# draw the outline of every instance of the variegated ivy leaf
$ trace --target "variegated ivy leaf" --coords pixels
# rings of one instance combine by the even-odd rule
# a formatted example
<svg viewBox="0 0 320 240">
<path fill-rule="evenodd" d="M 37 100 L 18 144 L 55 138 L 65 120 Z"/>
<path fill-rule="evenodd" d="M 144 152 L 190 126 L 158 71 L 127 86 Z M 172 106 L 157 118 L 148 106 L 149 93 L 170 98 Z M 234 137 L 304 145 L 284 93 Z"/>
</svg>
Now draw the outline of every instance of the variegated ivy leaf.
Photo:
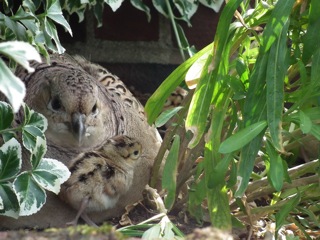
<svg viewBox="0 0 320 240">
<path fill-rule="evenodd" d="M 22 129 L 22 136 L 23 144 L 25 148 L 32 152 L 36 145 L 37 136 L 45 140 L 45 136 L 44 133 L 47 128 L 48 124 L 46 119 L 42 114 L 38 113 L 31 109 L 26 105 L 24 105 L 24 121 Z"/>
<path fill-rule="evenodd" d="M 19 214 L 19 205 L 17 197 L 15 193 L 12 188 L 12 184 L 10 183 L 4 183 L 0 184 L 0 207 L 1 207 L 0 211 L 0 215 L 3 215 L 15 218 L 18 218 Z"/>
<path fill-rule="evenodd" d="M 153 4 L 153 5 L 156 9 L 156 10 L 167 18 L 169 18 L 169 12 L 168 8 L 166 4 L 166 1 L 158 0 L 152 0 Z"/>
<path fill-rule="evenodd" d="M 53 3 L 52 4 L 47 6 L 47 17 L 51 19 L 57 23 L 63 26 L 69 33 L 72 37 L 72 32 L 71 28 L 69 24 L 64 17 L 62 13 L 61 6 L 60 7 L 60 2 L 59 0 L 55 0 L 51 2 Z"/>
<path fill-rule="evenodd" d="M 189 25 L 190 23 L 190 21 L 189 21 L 193 15 L 194 15 L 198 8 L 198 2 L 194 1 L 182 0 L 177 0 L 179 1 L 174 1 L 175 6 L 176 6 L 180 13 L 183 17 L 182 19 L 186 21 Z"/>
<path fill-rule="evenodd" d="M 34 126 L 38 128 L 43 132 L 45 132 L 48 126 L 48 123 L 46 118 L 41 114 L 31 109 L 25 104 L 23 105 L 24 109 L 25 121 L 24 125 L 30 125 Z"/>
<path fill-rule="evenodd" d="M 219 12 L 220 9 L 224 1 L 225 0 L 199 0 L 199 2 L 205 6 L 214 10 L 215 12 Z"/>
<path fill-rule="evenodd" d="M 1 146 L 0 149 L 0 182 L 4 182 L 9 180 L 16 176 L 19 172 L 21 169 L 21 162 L 22 164 L 21 156 L 21 146 L 18 141 L 14 138 L 12 138 Z"/>
<path fill-rule="evenodd" d="M 46 201 L 46 194 L 44 190 L 37 183 L 32 177 L 30 173 L 28 172 L 22 172 L 15 180 L 13 183 L 13 188 L 18 199 L 18 200 L 20 207 L 20 211 L 19 215 L 22 216 L 28 216 L 33 214 L 39 211 L 45 203 Z"/>
<path fill-rule="evenodd" d="M 32 152 L 36 145 L 36 141 L 37 137 L 39 137 L 43 139 L 45 139 L 45 136 L 43 132 L 38 128 L 34 126 L 26 125 L 28 126 L 23 127 L 22 134 L 22 138 L 24 147 L 30 151 L 31 152 Z"/>
<path fill-rule="evenodd" d="M 6 129 L 10 127 L 14 117 L 13 112 L 11 107 L 8 103 L 0 101 L 0 117 L 1 115 L 0 122 L 0 131 Z"/>
<path fill-rule="evenodd" d="M 124 0 L 104 0 L 105 2 L 106 3 L 110 6 L 114 13 L 119 7 L 120 7 L 123 1 Z"/>
<path fill-rule="evenodd" d="M 32 168 L 35 169 L 39 166 L 38 165 L 45 154 L 47 150 L 46 141 L 42 138 L 38 136 L 37 135 L 35 146 L 32 151 L 31 157 L 30 161 L 31 159 Z"/>
<path fill-rule="evenodd" d="M 144 4 L 142 0 L 130 0 L 131 4 L 136 8 L 140 10 L 145 12 L 146 13 L 148 22 L 150 22 L 151 18 L 150 9 L 147 5 Z"/>
<path fill-rule="evenodd" d="M 34 61 L 41 62 L 41 58 L 39 54 L 34 47 L 29 44 L 25 42 L 17 41 L 7 41 L 9 42 L 4 42 L 0 43 L 0 53 L 12 59 L 23 67 L 30 72 L 34 72 L 34 68 L 30 67 L 29 61 L 36 60 Z"/>
<path fill-rule="evenodd" d="M 33 171 L 33 176 L 37 183 L 44 188 L 49 191 L 51 191 L 57 194 L 59 193 L 61 184 L 65 182 L 70 176 L 70 172 L 68 168 L 62 163 L 59 161 L 52 159 L 47 158 L 43 158 L 41 162 L 39 164 L 36 170 Z"/>
<path fill-rule="evenodd" d="M 26 92 L 25 87 L 23 83 L 19 78 L 15 76 L 7 66 L 1 58 L 0 61 L 0 88 L 2 93 L 7 97 L 13 108 L 16 113 L 19 109 L 21 105 Z"/>
<path fill-rule="evenodd" d="M 25 87 L 22 81 L 13 74 L 2 59 L 0 59 L 0 86 L 1 92 L 3 92 L 8 99 L 11 104 L 15 113 L 18 111 L 25 95 Z M 0 43 L 0 54 L 4 55 L 13 60 L 19 64 L 30 72 L 34 71 L 34 68 L 30 67 L 29 61 L 33 60 L 41 62 L 41 59 L 39 54 L 34 47 L 29 44 L 25 42 L 17 41 L 9 41 Z"/>
</svg>

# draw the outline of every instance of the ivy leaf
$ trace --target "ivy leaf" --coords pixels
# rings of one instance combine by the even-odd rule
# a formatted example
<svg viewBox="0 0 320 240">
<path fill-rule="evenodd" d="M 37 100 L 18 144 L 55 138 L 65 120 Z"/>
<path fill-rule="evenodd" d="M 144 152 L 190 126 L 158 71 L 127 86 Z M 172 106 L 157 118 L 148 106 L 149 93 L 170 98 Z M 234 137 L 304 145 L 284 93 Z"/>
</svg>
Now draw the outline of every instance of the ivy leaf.
<svg viewBox="0 0 320 240">
<path fill-rule="evenodd" d="M 109 5 L 113 11 L 114 12 L 120 7 L 123 1 L 124 0 L 105 0 L 105 3 Z"/>
<path fill-rule="evenodd" d="M 29 61 L 36 60 L 34 61 L 41 62 L 41 58 L 39 54 L 35 48 L 29 44 L 25 42 L 17 41 L 7 41 L 9 42 L 4 42 L 0 43 L 0 53 L 12 59 L 23 67 L 29 72 L 33 72 L 34 68 L 30 67 Z"/>
<path fill-rule="evenodd" d="M 23 127 L 22 134 L 22 138 L 24 147 L 30 151 L 31 152 L 32 152 L 36 145 L 36 141 L 37 137 L 39 137 L 43 139 L 45 139 L 45 135 L 44 134 L 40 129 L 36 127 L 31 125 L 26 125 L 28 126 Z"/>
<path fill-rule="evenodd" d="M 57 176 L 48 171 L 40 170 L 34 170 L 32 174 L 33 178 L 37 183 L 39 185 L 43 188 L 47 190 L 51 191 L 57 194 L 59 193 L 60 189 L 60 182 L 57 177 Z"/>
<path fill-rule="evenodd" d="M 65 49 L 62 46 L 59 39 L 57 32 L 56 27 L 52 22 L 51 20 L 46 17 L 44 20 L 45 33 L 47 33 L 43 36 L 45 36 L 46 43 L 49 48 L 54 48 L 52 45 L 51 39 L 53 39 L 55 42 L 58 53 L 60 54 L 64 53 Z"/>
<path fill-rule="evenodd" d="M 37 136 L 36 139 L 35 147 L 33 149 L 31 156 L 31 160 L 32 168 L 35 169 L 37 168 L 41 160 L 45 154 L 47 150 L 46 141 L 44 139 Z"/>
<path fill-rule="evenodd" d="M 54 0 L 52 4 L 48 6 L 47 13 L 47 17 L 51 19 L 57 23 L 63 26 L 69 33 L 72 37 L 72 32 L 71 28 L 69 24 L 64 17 L 62 13 L 62 12 L 59 0 Z"/>
<path fill-rule="evenodd" d="M 147 21 L 150 22 L 151 18 L 150 9 L 147 5 L 144 4 L 142 0 L 130 0 L 131 4 L 136 8 L 139 10 L 144 11 L 146 13 L 147 17 Z"/>
<path fill-rule="evenodd" d="M 71 174 L 67 166 L 66 166 L 61 162 L 57 160 L 49 158 L 43 158 L 36 170 L 38 172 L 42 171 L 43 172 L 47 172 L 57 177 L 57 181 L 53 184 L 52 183 L 48 184 L 54 186 L 50 189 L 45 187 L 46 189 L 55 193 L 58 193 L 60 190 L 60 185 L 66 181 L 67 181 Z"/>
<path fill-rule="evenodd" d="M 47 119 L 41 114 L 31 109 L 26 105 L 24 105 L 25 121 L 24 125 L 30 125 L 34 126 L 38 128 L 43 132 L 45 132 L 47 128 L 48 124 Z"/>
<path fill-rule="evenodd" d="M 41 137 L 44 141 L 45 139 L 44 131 L 48 128 L 47 127 L 48 124 L 46 119 L 43 115 L 38 113 L 33 110 L 32 110 L 26 105 L 24 105 L 24 125 L 22 128 L 22 136 L 23 144 L 27 150 L 28 149 L 31 153 L 36 146 L 37 137 Z"/>
<path fill-rule="evenodd" d="M 26 92 L 25 87 L 22 81 L 12 73 L 10 69 L 5 64 L 1 58 L 0 61 L 0 88 L 2 93 L 7 97 L 13 108 L 14 112 L 18 111 L 21 105 Z M 1 53 L 1 48 L 0 51 Z"/>
<path fill-rule="evenodd" d="M 22 41 L 27 41 L 27 37 L 25 29 L 21 23 L 13 20 L 9 17 L 4 15 L 0 12 L 0 18 L 3 22 L 4 20 L 4 25 L 13 32 L 14 36 L 14 40 L 15 39 Z"/>
<path fill-rule="evenodd" d="M 21 146 L 18 141 L 14 138 L 12 138 L 1 146 L 0 151 L 0 182 L 4 182 L 9 180 L 17 175 L 21 169 L 22 160 L 21 159 Z"/>
<path fill-rule="evenodd" d="M 205 6 L 214 10 L 215 12 L 219 12 L 220 9 L 224 1 L 225 0 L 199 0 L 199 2 Z"/>
<path fill-rule="evenodd" d="M 3 183 L 5 184 L 0 184 L 0 209 L 0 215 L 3 215 L 15 218 L 16 219 L 18 218 L 19 214 L 19 205 L 17 197 L 15 193 L 12 188 L 12 184 L 10 183 Z"/>
<path fill-rule="evenodd" d="M 10 127 L 14 117 L 13 112 L 11 107 L 8 103 L 0 101 L 0 117 L 1 115 L 0 122 L 0 131 L 6 129 Z"/>
<path fill-rule="evenodd" d="M 152 0 L 153 4 L 153 5 L 156 9 L 156 10 L 167 18 L 169 18 L 169 13 L 166 3 L 166 1 L 160 0 Z"/>
<path fill-rule="evenodd" d="M 39 211 L 45 203 L 46 199 L 46 194 L 44 190 L 37 184 L 28 172 L 22 172 L 15 180 L 13 183 L 13 188 L 17 196 L 20 207 L 20 216 L 28 216 L 33 214 Z"/>
</svg>

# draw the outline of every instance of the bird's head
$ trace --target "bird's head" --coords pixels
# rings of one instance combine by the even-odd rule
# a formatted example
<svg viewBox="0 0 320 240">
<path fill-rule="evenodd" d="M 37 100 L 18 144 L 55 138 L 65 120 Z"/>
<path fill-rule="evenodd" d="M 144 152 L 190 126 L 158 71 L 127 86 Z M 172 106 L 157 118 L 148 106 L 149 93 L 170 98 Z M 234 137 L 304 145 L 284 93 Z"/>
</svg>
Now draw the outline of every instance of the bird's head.
<svg viewBox="0 0 320 240">
<path fill-rule="evenodd" d="M 46 132 L 46 138 L 58 146 L 75 148 L 79 147 L 88 148 L 93 147 L 100 143 L 103 139 L 104 124 L 105 116 L 104 112 L 109 111 L 105 107 L 102 111 L 101 97 L 98 84 L 95 79 L 85 72 L 78 69 L 56 68 L 48 68 L 36 73 L 39 77 L 38 83 L 28 89 L 29 93 L 26 102 L 32 106 L 37 111 L 43 114 L 48 120 L 48 128 Z"/>
</svg>

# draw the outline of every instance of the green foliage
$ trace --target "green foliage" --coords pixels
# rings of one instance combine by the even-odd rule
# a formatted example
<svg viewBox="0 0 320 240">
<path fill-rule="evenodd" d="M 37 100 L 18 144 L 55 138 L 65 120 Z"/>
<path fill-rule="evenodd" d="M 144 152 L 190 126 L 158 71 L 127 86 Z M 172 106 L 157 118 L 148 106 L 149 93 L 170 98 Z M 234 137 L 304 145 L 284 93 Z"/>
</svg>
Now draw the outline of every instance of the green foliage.
<svg viewBox="0 0 320 240">
<path fill-rule="evenodd" d="M 41 114 L 37 113 L 30 109 L 25 105 L 23 105 L 24 120 L 20 125 L 14 126 L 14 115 L 10 105 L 4 102 L 0 102 L 0 115 L 2 120 L 0 124 L 0 133 L 3 137 L 4 143 L 0 148 L 0 214 L 16 218 L 19 216 L 27 216 L 35 213 L 41 209 L 45 202 L 46 198 L 45 190 L 51 191 L 58 194 L 60 190 L 60 185 L 67 180 L 70 175 L 68 168 L 58 161 L 53 159 L 44 158 L 46 151 L 46 142 L 44 134 L 47 127 L 47 121 Z M 16 132 L 22 132 L 22 142 L 24 146 L 30 153 L 30 169 L 22 169 L 22 149 L 20 144 L 14 137 Z"/>
<path fill-rule="evenodd" d="M 149 122 L 153 123 L 161 111 L 163 99 L 167 97 L 169 92 L 181 83 L 182 79 L 186 80 L 187 85 L 196 86 L 195 91 L 190 92 L 191 103 L 187 101 L 179 112 L 180 118 L 184 116 L 185 122 L 179 120 L 180 127 L 171 127 L 164 139 L 164 146 L 170 149 L 171 136 L 184 131 L 186 138 L 180 146 L 178 157 L 179 165 L 190 166 L 181 168 L 176 174 L 176 193 L 183 194 L 180 188 L 186 175 L 191 176 L 194 181 L 190 183 L 190 190 L 187 195 L 189 212 L 200 221 L 206 206 L 211 218 L 211 223 L 219 228 L 230 229 L 233 223 L 231 214 L 237 207 L 237 202 L 242 210 L 234 216 L 240 218 L 248 214 L 249 224 L 263 216 L 274 217 L 278 229 L 296 216 L 301 216 L 295 223 L 307 234 L 302 223 L 309 221 L 309 228 L 316 228 L 317 224 L 311 213 L 305 220 L 301 210 L 310 200 L 319 204 L 319 160 L 312 161 L 313 169 L 306 164 L 292 168 L 292 159 L 298 159 L 297 152 L 312 147 L 311 142 L 316 146 L 310 150 L 315 153 L 311 158 L 316 160 L 320 137 L 318 124 L 320 117 L 319 111 L 320 87 L 319 77 L 320 35 L 316 33 L 315 26 L 320 20 L 320 12 L 319 1 L 262 1 L 253 2 L 237 0 L 230 0 L 222 11 L 213 43 L 180 65 L 160 86 L 146 104 L 146 110 Z M 276 194 L 271 205 L 248 209 L 247 203 L 243 204 L 239 200 L 250 202 L 262 197 L 266 197 L 272 193 Z M 265 166 L 261 172 L 253 172 L 255 162 Z M 161 150 L 157 158 L 163 157 L 165 151 Z M 312 196 L 310 195 L 311 189 L 317 189 Z M 199 156 L 204 157 L 199 164 Z M 232 196 L 228 202 L 228 193 Z"/>
</svg>

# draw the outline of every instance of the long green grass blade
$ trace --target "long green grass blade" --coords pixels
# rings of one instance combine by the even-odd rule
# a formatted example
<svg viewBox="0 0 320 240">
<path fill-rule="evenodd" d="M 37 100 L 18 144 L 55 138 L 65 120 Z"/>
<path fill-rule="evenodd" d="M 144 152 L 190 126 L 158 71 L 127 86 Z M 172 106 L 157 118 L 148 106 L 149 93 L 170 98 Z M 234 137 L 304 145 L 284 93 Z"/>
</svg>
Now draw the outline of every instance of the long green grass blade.
<svg viewBox="0 0 320 240">
<path fill-rule="evenodd" d="M 283 111 L 284 91 L 284 82 L 285 76 L 287 72 L 288 67 L 287 42 L 287 34 L 289 23 L 289 21 L 286 21 L 279 36 L 271 47 L 268 62 L 268 70 L 266 75 L 267 93 L 267 119 L 270 133 L 273 144 L 278 151 L 283 152 L 282 139 L 281 130 L 282 132 L 282 115 Z"/>
<path fill-rule="evenodd" d="M 268 175 L 269 180 L 276 191 L 280 191 L 282 189 L 284 176 L 284 169 L 281 156 L 279 154 L 269 141 L 267 141 L 266 144 L 266 149 L 269 156 L 270 164 Z"/>
<path fill-rule="evenodd" d="M 266 88 L 265 84 L 266 70 L 268 57 L 268 53 L 264 54 L 259 54 L 259 55 L 252 73 L 250 77 L 250 83 L 244 107 L 244 114 L 245 128 L 253 124 L 261 121 L 266 120 Z M 254 161 L 259 150 L 261 146 L 262 138 L 264 134 L 264 130 L 254 138 L 254 139 L 244 146 L 241 152 L 240 159 L 238 165 L 238 174 L 237 179 L 238 183 L 238 187 L 235 193 L 235 197 L 241 197 L 244 193 L 246 189 L 253 169 Z"/>
<path fill-rule="evenodd" d="M 314 53 L 316 51 L 320 48 L 320 36 L 319 32 L 320 20 L 320 1 L 318 0 L 311 0 L 311 3 L 309 17 L 309 23 L 307 28 L 307 32 L 303 38 L 303 43 L 304 45 L 302 57 L 303 62 L 306 63 L 309 61 L 311 57 Z"/>
<path fill-rule="evenodd" d="M 276 4 L 269 19 L 264 31 L 262 40 L 261 53 L 266 53 L 279 36 L 281 33 L 283 29 L 284 24 L 286 23 L 289 16 L 294 3 L 295 3 L 295 0 L 279 0 Z"/>
<path fill-rule="evenodd" d="M 209 65 L 212 61 L 212 55 L 209 55 L 203 70 L 201 74 L 200 80 L 198 84 L 195 92 L 192 99 L 186 120 L 185 126 L 187 131 L 191 131 L 193 133 L 193 137 L 187 147 L 191 148 L 195 147 L 199 142 L 201 138 L 204 133 L 206 127 L 206 123 L 209 111 L 214 85 L 213 75 L 216 73 L 216 70 L 212 71 L 208 74 Z"/>
<path fill-rule="evenodd" d="M 213 44 L 211 44 L 206 47 L 194 55 L 194 56 L 183 63 L 170 74 L 158 88 L 148 100 L 146 104 L 145 109 L 148 119 L 148 124 L 152 124 L 158 116 L 162 109 L 164 104 L 168 97 L 175 89 L 183 81 L 188 70 L 194 62 L 204 54 L 212 51 Z"/>
<path fill-rule="evenodd" d="M 297 205 L 300 201 L 301 196 L 300 195 L 298 191 L 297 194 L 288 201 L 287 204 L 284 205 L 279 212 L 275 215 L 276 219 L 276 230 L 279 230 L 284 223 L 285 220 L 288 215 Z"/>
<path fill-rule="evenodd" d="M 176 181 L 177 169 L 179 152 L 180 144 L 180 137 L 179 135 L 175 135 L 173 143 L 168 155 L 166 161 L 163 172 L 162 181 L 162 188 L 167 190 L 167 194 L 164 200 L 166 208 L 166 209 L 170 210 L 173 205 L 175 201 L 176 191 Z"/>
<path fill-rule="evenodd" d="M 231 136 L 223 142 L 221 144 L 219 150 L 219 152 L 224 154 L 233 152 L 234 151 L 238 150 L 243 147 L 251 141 L 267 127 L 267 122 L 265 121 L 262 121 L 255 123 L 241 130 L 235 134 Z"/>
</svg>

